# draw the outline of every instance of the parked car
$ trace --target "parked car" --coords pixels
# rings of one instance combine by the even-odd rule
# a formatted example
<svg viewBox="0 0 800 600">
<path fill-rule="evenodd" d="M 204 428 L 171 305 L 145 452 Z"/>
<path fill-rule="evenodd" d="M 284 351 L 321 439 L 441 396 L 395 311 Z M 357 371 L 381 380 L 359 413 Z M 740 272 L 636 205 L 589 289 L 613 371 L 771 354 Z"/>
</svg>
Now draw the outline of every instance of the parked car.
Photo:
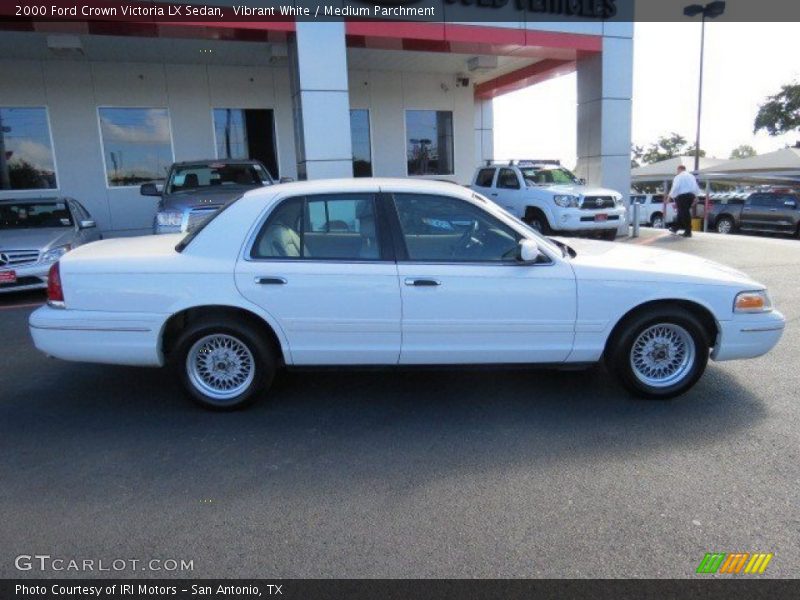
<svg viewBox="0 0 800 600">
<path fill-rule="evenodd" d="M 783 233 L 800 237 L 800 195 L 789 193 L 763 192 L 755 192 L 746 197 L 731 198 L 725 203 L 717 203 L 709 215 L 709 226 L 719 233 L 726 234 L 738 231 L 772 233 Z"/>
<path fill-rule="evenodd" d="M 39 289 L 47 287 L 47 278 L 49 267 L 68 251 L 81 245 L 101 238 L 95 222 L 85 208 L 76 200 L 69 198 L 54 197 L 52 198 L 10 199 L 0 200 L 0 293 Z"/>
<path fill-rule="evenodd" d="M 547 161 L 513 161 L 500 165 L 488 164 L 477 169 L 470 187 L 478 193 L 484 194 L 496 203 L 544 234 L 552 232 L 597 233 L 609 240 L 613 240 L 622 221 L 626 220 L 626 212 L 621 193 L 609 189 L 588 187 L 571 172 L 561 166 L 557 160 Z"/>
<path fill-rule="evenodd" d="M 153 226 L 154 233 L 159 234 L 185 232 L 194 227 L 220 209 L 225 203 L 238 197 L 248 190 L 274 184 L 266 166 L 256 160 L 222 160 L 212 159 L 173 163 L 164 186 L 161 190 L 156 183 L 144 183 L 140 188 L 140 194 L 147 196 L 156 196 L 160 198 Z"/>
<path fill-rule="evenodd" d="M 655 228 L 664 228 L 664 194 L 631 194 L 630 198 L 631 202 L 631 213 L 629 217 L 629 222 L 633 223 L 633 214 L 632 210 L 633 204 L 640 204 L 639 221 L 640 225 L 648 225 Z"/>
<path fill-rule="evenodd" d="M 71 251 L 50 269 L 48 305 L 31 313 L 30 330 L 37 349 L 65 360 L 148 366 L 173 365 L 191 397 L 207 408 L 230 409 L 248 404 L 267 388 L 280 367 L 516 363 L 571 367 L 604 361 L 627 389 L 643 397 L 670 398 L 691 388 L 704 371 L 708 358 L 727 360 L 760 356 L 777 344 L 785 324 L 763 285 L 732 269 L 680 253 L 588 240 L 563 241 L 544 237 L 478 193 L 452 184 L 418 180 L 356 179 L 285 183 L 245 194 L 189 234 L 106 240 Z"/>
</svg>

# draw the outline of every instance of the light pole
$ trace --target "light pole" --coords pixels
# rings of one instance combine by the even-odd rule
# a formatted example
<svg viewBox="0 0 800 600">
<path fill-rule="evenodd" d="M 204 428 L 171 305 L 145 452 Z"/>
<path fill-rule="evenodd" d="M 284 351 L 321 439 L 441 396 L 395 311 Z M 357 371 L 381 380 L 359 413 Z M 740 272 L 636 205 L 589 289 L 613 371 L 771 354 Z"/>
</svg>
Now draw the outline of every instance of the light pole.
<svg viewBox="0 0 800 600">
<path fill-rule="evenodd" d="M 685 16 L 694 17 L 702 14 L 701 31 L 700 63 L 697 114 L 697 121 L 695 145 L 695 155 L 694 172 L 699 171 L 701 114 L 703 85 L 704 51 L 704 42 L 705 22 L 707 18 L 712 19 L 722 15 L 725 9 L 726 2 L 719 0 L 704 5 L 696 4 L 689 5 L 685 7 L 683 12 Z"/>
</svg>

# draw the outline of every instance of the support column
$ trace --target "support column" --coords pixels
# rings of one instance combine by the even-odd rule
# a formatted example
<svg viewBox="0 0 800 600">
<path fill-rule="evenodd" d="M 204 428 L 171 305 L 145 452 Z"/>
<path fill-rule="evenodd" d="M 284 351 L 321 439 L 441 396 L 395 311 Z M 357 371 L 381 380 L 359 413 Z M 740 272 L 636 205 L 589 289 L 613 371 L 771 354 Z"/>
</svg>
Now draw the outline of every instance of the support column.
<svg viewBox="0 0 800 600">
<path fill-rule="evenodd" d="M 485 161 L 494 159 L 493 138 L 493 103 L 492 99 L 476 99 L 474 100 L 475 114 L 474 128 L 475 134 L 475 156 L 476 164 L 483 165 Z"/>
<path fill-rule="evenodd" d="M 602 53 L 580 56 L 577 62 L 577 145 L 578 161 L 576 169 L 578 176 L 586 179 L 587 184 L 609 188 L 621 193 L 628 207 L 631 181 L 630 173 L 632 71 L 633 41 L 631 37 L 615 37 L 605 36 L 603 40 Z M 627 224 L 620 224 L 619 233 L 627 233 Z"/>
<path fill-rule="evenodd" d="M 317 23 L 297 21 L 294 41 L 290 45 L 290 64 L 298 179 L 339 178 L 352 177 L 352 152 L 350 124 L 348 80 L 345 35 L 345 26 L 343 22 Z"/>
</svg>

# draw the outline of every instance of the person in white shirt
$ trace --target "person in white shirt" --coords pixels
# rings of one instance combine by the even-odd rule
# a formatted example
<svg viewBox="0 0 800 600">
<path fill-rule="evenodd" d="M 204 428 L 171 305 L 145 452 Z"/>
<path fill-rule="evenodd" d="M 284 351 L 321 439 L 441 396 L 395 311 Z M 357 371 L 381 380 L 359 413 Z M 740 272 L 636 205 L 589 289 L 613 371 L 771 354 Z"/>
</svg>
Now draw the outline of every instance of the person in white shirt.
<svg viewBox="0 0 800 600">
<path fill-rule="evenodd" d="M 692 237 L 691 216 L 690 211 L 692 206 L 695 201 L 700 189 L 695 178 L 691 173 L 687 172 L 684 165 L 677 166 L 677 174 L 673 181 L 669 196 L 676 203 L 677 217 L 676 222 L 670 229 L 674 234 L 682 229 L 685 237 Z"/>
</svg>

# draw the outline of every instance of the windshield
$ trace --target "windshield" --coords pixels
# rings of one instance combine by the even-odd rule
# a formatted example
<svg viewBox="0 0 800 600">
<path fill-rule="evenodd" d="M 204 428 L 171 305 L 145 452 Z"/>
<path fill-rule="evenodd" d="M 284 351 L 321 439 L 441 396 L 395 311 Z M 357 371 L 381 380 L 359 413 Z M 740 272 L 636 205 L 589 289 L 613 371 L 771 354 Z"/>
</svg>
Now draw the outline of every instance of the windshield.
<svg viewBox="0 0 800 600">
<path fill-rule="evenodd" d="M 70 212 L 65 202 L 53 201 L 49 202 L 38 202 L 0 203 L 0 229 L 57 228 L 69 227 L 73 225 L 73 220 Z"/>
<path fill-rule="evenodd" d="M 234 187 L 257 187 L 271 183 L 271 178 L 264 168 L 256 164 L 236 164 L 213 163 L 209 164 L 184 165 L 175 167 L 172 171 L 166 189 L 167 194 L 191 190 L 204 189 L 215 189 Z"/>
<path fill-rule="evenodd" d="M 580 184 L 579 179 L 571 172 L 563 167 L 547 166 L 535 166 L 533 167 L 521 167 L 520 171 L 528 184 L 535 185 L 562 184 Z"/>
</svg>

